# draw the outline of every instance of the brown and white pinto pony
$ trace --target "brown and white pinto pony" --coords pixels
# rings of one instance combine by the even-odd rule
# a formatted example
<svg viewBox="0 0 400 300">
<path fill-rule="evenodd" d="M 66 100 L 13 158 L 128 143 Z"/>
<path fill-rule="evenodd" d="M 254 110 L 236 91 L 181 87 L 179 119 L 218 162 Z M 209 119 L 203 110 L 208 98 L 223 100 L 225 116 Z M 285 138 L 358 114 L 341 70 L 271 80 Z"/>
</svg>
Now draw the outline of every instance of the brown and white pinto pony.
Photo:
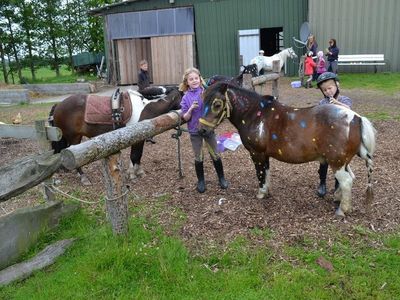
<svg viewBox="0 0 400 300">
<path fill-rule="evenodd" d="M 68 97 L 61 102 L 53 106 L 49 115 L 49 121 L 50 125 L 58 127 L 62 130 L 63 136 L 59 142 L 53 142 L 52 146 L 56 153 L 69 146 L 80 143 L 83 136 L 90 138 L 110 131 L 114 130 L 113 125 L 94 124 L 90 124 L 85 121 L 85 113 L 86 101 L 89 95 L 77 94 Z M 152 100 L 147 100 L 139 93 L 133 90 L 128 90 L 129 97 L 132 107 L 132 115 L 125 125 L 128 126 L 143 120 L 153 118 L 173 110 L 179 109 L 182 93 L 177 88 L 169 90 L 169 93 L 158 99 Z M 131 179 L 142 176 L 144 173 L 140 163 L 143 151 L 144 141 L 131 146 L 131 152 L 130 156 L 131 162 L 129 169 Z M 86 185 L 91 183 L 79 167 L 78 170 L 82 183 Z M 101 101 L 102 96 L 93 95 L 90 97 L 96 97 Z"/>
<path fill-rule="evenodd" d="M 376 132 L 370 121 L 351 110 L 341 106 L 329 104 L 303 108 L 295 108 L 283 105 L 270 96 L 262 97 L 254 92 L 238 87 L 224 83 L 217 83 L 207 89 L 204 95 L 204 103 L 200 129 L 204 134 L 218 126 L 225 117 L 237 128 L 244 146 L 249 152 L 254 163 L 259 184 L 258 196 L 259 200 L 268 194 L 269 184 L 269 157 L 285 162 L 295 164 L 313 161 L 325 162 L 330 165 L 340 185 L 335 193 L 335 200 L 341 203 L 335 213 L 340 216 L 350 212 L 352 208 L 351 199 L 351 191 L 354 175 L 348 166 L 354 156 L 358 155 L 367 162 L 368 182 L 367 194 L 368 200 L 372 200 L 372 157 L 376 144 Z"/>
</svg>

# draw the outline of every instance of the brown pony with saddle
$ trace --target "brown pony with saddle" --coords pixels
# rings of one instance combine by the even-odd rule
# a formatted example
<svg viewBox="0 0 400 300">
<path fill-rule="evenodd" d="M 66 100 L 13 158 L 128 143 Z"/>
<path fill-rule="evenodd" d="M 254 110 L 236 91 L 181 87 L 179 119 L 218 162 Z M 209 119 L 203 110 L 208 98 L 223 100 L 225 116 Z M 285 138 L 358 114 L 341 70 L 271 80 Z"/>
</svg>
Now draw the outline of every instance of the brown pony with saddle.
<svg viewBox="0 0 400 300">
<path fill-rule="evenodd" d="M 336 211 L 337 215 L 343 216 L 352 209 L 351 198 L 351 191 L 354 174 L 350 171 L 349 163 L 356 154 L 366 161 L 368 181 L 367 195 L 368 199 L 372 200 L 372 156 L 374 152 L 376 143 L 376 131 L 369 120 L 342 106 L 328 104 L 304 108 L 295 108 L 283 105 L 270 96 L 262 97 L 254 92 L 232 85 L 224 83 L 217 83 L 207 89 L 204 95 L 203 115 L 200 120 L 201 126 L 200 131 L 205 134 L 217 126 L 226 118 L 237 128 L 244 146 L 249 152 L 254 163 L 259 184 L 259 188 L 257 197 L 261 199 L 268 194 L 269 184 L 269 158 L 272 157 L 280 161 L 295 164 L 313 161 L 325 162 L 330 165 L 340 186 L 335 193 L 335 198 L 340 204 Z"/>
<path fill-rule="evenodd" d="M 49 121 L 50 125 L 58 127 L 62 130 L 63 136 L 61 140 L 57 142 L 53 142 L 52 146 L 56 153 L 69 146 L 80 143 L 83 136 L 90 138 L 113 130 L 123 126 L 127 126 L 143 120 L 153 118 L 173 110 L 179 109 L 182 96 L 181 92 L 176 88 L 170 90 L 167 94 L 158 99 L 152 100 L 147 100 L 139 93 L 132 90 L 122 93 L 121 98 L 121 108 L 122 114 L 119 122 L 116 124 L 112 117 L 113 111 L 111 107 L 111 98 L 102 96 L 78 94 L 70 96 L 52 107 L 49 116 Z M 132 178 L 142 176 L 144 173 L 141 167 L 140 163 L 143 151 L 144 141 L 132 146 L 130 155 L 131 163 L 129 170 Z M 90 182 L 79 167 L 78 170 L 83 184 L 90 184 Z"/>
</svg>

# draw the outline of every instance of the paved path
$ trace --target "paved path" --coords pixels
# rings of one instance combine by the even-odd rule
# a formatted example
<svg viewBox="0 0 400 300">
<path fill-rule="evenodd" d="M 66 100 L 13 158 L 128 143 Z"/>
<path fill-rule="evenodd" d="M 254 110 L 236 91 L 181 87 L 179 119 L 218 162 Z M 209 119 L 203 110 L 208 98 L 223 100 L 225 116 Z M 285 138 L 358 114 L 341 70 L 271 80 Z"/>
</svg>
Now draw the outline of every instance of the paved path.
<svg viewBox="0 0 400 300">
<path fill-rule="evenodd" d="M 63 95 L 57 95 L 47 96 L 31 99 L 30 98 L 30 103 L 33 104 L 45 103 L 60 102 L 72 94 L 67 94 Z M 118 87 L 112 87 L 108 86 L 106 87 L 100 88 L 99 92 L 93 93 L 91 95 L 108 96 L 112 97 L 111 96 L 113 93 Z M 137 90 L 137 85 L 131 85 L 127 86 L 119 86 L 120 90 L 121 91 L 125 91 L 129 89 Z"/>
</svg>

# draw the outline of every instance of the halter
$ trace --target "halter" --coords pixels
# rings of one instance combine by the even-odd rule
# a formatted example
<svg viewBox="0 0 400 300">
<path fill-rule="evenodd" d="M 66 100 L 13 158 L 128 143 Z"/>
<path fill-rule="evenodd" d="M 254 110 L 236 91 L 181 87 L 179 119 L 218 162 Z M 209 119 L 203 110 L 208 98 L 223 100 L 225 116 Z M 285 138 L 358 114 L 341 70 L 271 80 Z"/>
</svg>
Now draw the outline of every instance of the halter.
<svg viewBox="0 0 400 300">
<path fill-rule="evenodd" d="M 218 98 L 214 99 L 213 103 L 218 100 L 219 101 L 221 101 L 224 103 L 223 110 L 219 119 L 215 122 L 209 122 L 201 117 L 199 120 L 200 123 L 212 128 L 214 128 L 218 126 L 223 120 L 225 117 L 229 118 L 230 116 L 230 112 L 232 108 L 227 92 L 225 92 L 225 102 L 221 99 Z"/>
</svg>

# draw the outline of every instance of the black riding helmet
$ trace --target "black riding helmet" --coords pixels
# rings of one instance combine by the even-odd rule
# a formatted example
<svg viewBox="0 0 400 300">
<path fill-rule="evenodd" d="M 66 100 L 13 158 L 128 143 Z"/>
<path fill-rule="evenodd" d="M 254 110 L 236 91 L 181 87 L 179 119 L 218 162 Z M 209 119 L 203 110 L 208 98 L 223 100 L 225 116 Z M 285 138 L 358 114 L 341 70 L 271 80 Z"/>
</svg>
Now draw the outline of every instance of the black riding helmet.
<svg viewBox="0 0 400 300">
<path fill-rule="evenodd" d="M 323 72 L 317 79 L 317 85 L 320 89 L 326 98 L 327 97 L 323 92 L 321 88 L 321 84 L 326 81 L 329 80 L 334 80 L 337 88 L 337 90 L 334 96 L 335 99 L 339 93 L 339 87 L 336 83 L 340 81 L 339 80 L 336 74 L 331 72 Z"/>
</svg>

